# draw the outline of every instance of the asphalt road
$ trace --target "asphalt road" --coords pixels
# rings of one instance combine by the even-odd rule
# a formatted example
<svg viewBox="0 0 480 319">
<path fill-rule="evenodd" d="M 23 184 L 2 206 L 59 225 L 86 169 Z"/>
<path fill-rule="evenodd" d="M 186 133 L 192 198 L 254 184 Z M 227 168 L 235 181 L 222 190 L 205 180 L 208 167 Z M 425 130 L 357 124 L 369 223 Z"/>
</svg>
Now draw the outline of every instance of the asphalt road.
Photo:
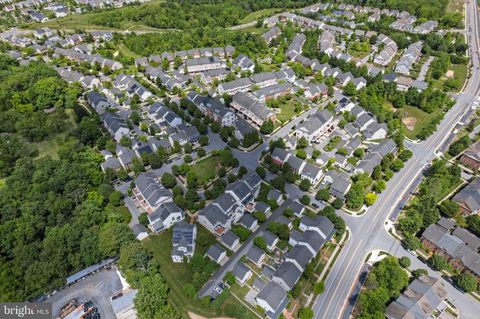
<svg viewBox="0 0 480 319">
<path fill-rule="evenodd" d="M 383 247 L 387 243 L 392 243 L 387 251 L 391 251 L 395 254 L 404 253 L 403 248 L 385 230 L 383 226 L 392 211 L 399 203 L 413 182 L 421 175 L 422 167 L 434 158 L 437 148 L 442 145 L 458 121 L 469 107 L 478 91 L 479 83 L 479 52 L 478 37 L 480 33 L 478 22 L 478 9 L 474 0 L 469 0 L 467 12 L 467 26 L 471 28 L 467 33 L 471 36 L 470 49 L 472 60 L 472 75 L 463 93 L 457 96 L 457 102 L 448 112 L 435 133 L 423 142 L 412 146 L 413 156 L 405 165 L 401 172 L 395 175 L 388 184 L 386 191 L 379 195 L 377 202 L 371 207 L 365 215 L 352 221 L 348 218 L 347 223 L 351 231 L 351 238 L 342 251 L 327 278 L 325 288 L 325 292 L 316 299 L 314 306 L 315 319 L 323 318 L 327 319 L 341 318 L 354 285 L 362 268 L 364 259 L 369 251 Z M 480 311 L 480 303 L 476 302 L 472 303 L 469 296 L 461 294 L 445 281 L 449 295 L 459 307 L 463 318 L 477 318 Z"/>
<path fill-rule="evenodd" d="M 86 301 L 90 300 L 98 310 L 102 319 L 116 319 L 110 301 L 110 297 L 122 290 L 122 284 L 114 268 L 111 270 L 104 270 L 94 274 L 81 281 L 78 282 L 73 285 L 58 292 L 46 300 L 44 301 L 47 303 L 52 303 L 52 311 L 54 316 L 58 316 L 62 307 L 73 299 L 77 299 L 78 302 Z"/>
</svg>

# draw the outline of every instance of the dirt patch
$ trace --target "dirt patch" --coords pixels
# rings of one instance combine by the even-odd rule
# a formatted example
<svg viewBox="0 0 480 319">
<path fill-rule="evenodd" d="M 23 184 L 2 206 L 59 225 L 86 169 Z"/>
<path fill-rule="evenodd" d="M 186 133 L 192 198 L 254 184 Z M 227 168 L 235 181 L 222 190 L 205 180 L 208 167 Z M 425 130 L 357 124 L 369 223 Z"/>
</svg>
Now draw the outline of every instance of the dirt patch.
<svg viewBox="0 0 480 319">
<path fill-rule="evenodd" d="M 188 314 L 191 319 L 210 319 L 202 316 L 201 316 L 189 311 Z M 215 318 L 210 318 L 213 319 L 233 319 L 235 318 L 225 317 L 219 317 Z"/>
<path fill-rule="evenodd" d="M 402 123 L 406 126 L 408 130 L 413 131 L 416 123 L 417 121 L 417 119 L 413 117 L 406 117 L 402 119 Z"/>
<path fill-rule="evenodd" d="M 455 74 L 456 73 L 452 70 L 448 70 L 445 75 L 446 78 L 453 78 Z"/>
</svg>

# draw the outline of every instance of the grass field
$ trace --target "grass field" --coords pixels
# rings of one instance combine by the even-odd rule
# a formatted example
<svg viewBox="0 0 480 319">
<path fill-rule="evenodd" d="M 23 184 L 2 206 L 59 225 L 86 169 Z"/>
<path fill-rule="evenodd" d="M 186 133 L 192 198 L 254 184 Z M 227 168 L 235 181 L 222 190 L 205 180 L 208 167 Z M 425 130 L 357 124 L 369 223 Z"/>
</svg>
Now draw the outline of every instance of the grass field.
<svg viewBox="0 0 480 319">
<path fill-rule="evenodd" d="M 416 122 L 413 130 L 412 131 L 406 128 L 406 127 L 402 122 L 402 126 L 404 127 L 405 136 L 411 139 L 416 139 L 418 135 L 424 126 L 434 119 L 441 110 L 438 111 L 431 114 L 426 113 L 418 108 L 410 106 L 403 107 L 403 112 L 405 113 L 405 117 L 412 117 L 416 119 Z"/>
<path fill-rule="evenodd" d="M 267 8 L 269 9 L 265 9 L 253 12 L 249 14 L 242 19 L 240 20 L 240 24 L 247 23 L 268 17 L 274 15 L 275 13 L 279 13 L 283 11 L 282 9 L 274 8 Z"/>
<path fill-rule="evenodd" d="M 452 12 L 459 12 L 463 14 L 464 13 L 463 6 L 465 2 L 465 0 L 450 0 L 449 5 L 448 3 L 447 11 Z"/>
<path fill-rule="evenodd" d="M 194 274 L 191 272 L 186 263 L 173 263 L 170 255 L 172 247 L 172 230 L 170 229 L 160 234 L 150 236 L 142 242 L 146 249 L 152 253 L 153 260 L 160 265 L 160 271 L 170 288 L 170 300 L 177 310 L 181 313 L 183 318 L 189 318 L 186 312 L 191 311 L 197 314 L 208 317 L 218 316 L 223 314 L 223 308 L 228 304 L 237 302 L 233 296 L 228 295 L 220 308 L 210 304 L 206 305 L 197 298 L 191 298 L 186 295 L 183 290 L 184 285 L 188 283 L 192 283 Z M 208 232 L 205 228 L 197 224 L 197 243 L 195 255 L 204 255 L 208 249 L 216 240 L 212 234 Z"/>
<path fill-rule="evenodd" d="M 467 78 L 468 68 L 468 66 L 464 64 L 452 64 L 448 69 L 454 71 L 454 78 L 459 80 L 460 84 L 461 82 L 460 88 L 462 88 Z M 443 89 L 443 86 L 446 80 L 446 78 L 441 78 L 437 80 L 433 80 L 433 87 L 440 89 Z"/>
<path fill-rule="evenodd" d="M 131 31 L 161 31 L 163 30 L 150 27 L 138 22 L 126 20 L 122 23 L 120 28 L 112 28 L 100 25 L 92 24 L 91 19 L 100 13 L 96 12 L 89 12 L 91 13 L 69 15 L 63 18 L 57 19 L 43 23 L 32 24 L 31 26 L 33 29 L 47 26 L 54 29 L 73 30 L 83 29 L 88 30 L 94 30 Z M 153 0 L 138 6 L 143 7 L 149 7 L 160 2 L 165 2 L 165 0 Z M 120 13 L 127 10 L 129 8 L 117 8 L 116 11 Z"/>
<path fill-rule="evenodd" d="M 53 159 L 58 159 L 58 150 L 60 145 L 66 134 L 62 133 L 63 134 L 58 134 L 54 136 L 51 136 L 41 142 L 29 143 L 28 142 L 28 146 L 32 149 L 37 149 L 39 153 L 38 158 L 42 157 L 49 156 Z M 71 130 L 75 129 L 77 125 L 75 118 L 74 111 L 71 109 L 67 109 L 66 112 L 69 118 L 68 121 L 70 125 L 69 126 Z"/>
<path fill-rule="evenodd" d="M 304 107 L 302 107 L 301 103 L 296 100 L 293 98 L 280 105 L 280 112 L 275 114 L 278 121 L 279 121 L 283 124 L 282 125 L 290 121 L 293 117 L 299 113 L 295 112 L 295 108 L 299 108 L 303 111 Z"/>
<path fill-rule="evenodd" d="M 211 156 L 201 160 L 193 165 L 191 165 L 191 171 L 198 177 L 198 181 L 199 185 L 206 185 L 209 181 L 214 179 L 216 175 L 216 169 L 219 164 L 220 160 L 218 156 Z"/>
</svg>

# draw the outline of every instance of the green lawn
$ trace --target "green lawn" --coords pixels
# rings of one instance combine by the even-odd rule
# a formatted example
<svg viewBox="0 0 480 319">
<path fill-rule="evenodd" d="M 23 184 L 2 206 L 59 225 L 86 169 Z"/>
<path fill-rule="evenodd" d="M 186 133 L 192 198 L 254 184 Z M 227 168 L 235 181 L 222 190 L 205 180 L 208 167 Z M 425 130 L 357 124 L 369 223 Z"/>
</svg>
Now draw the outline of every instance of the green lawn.
<svg viewBox="0 0 480 319">
<path fill-rule="evenodd" d="M 220 158 L 217 156 L 211 156 L 201 160 L 193 165 L 191 165 L 191 170 L 198 178 L 198 185 L 204 185 L 215 178 L 216 176 L 217 169 L 216 169 L 219 165 Z"/>
<path fill-rule="evenodd" d="M 462 88 L 467 78 L 468 68 L 468 66 L 464 64 L 452 64 L 448 69 L 454 71 L 454 78 L 459 80 L 460 84 L 460 89 Z M 447 79 L 443 77 L 437 80 L 433 80 L 433 87 L 440 89 L 443 89 L 444 84 Z"/>
<path fill-rule="evenodd" d="M 240 24 L 247 23 L 260 19 L 262 19 L 273 15 L 276 13 L 280 13 L 284 10 L 277 8 L 267 8 L 269 9 L 265 9 L 253 12 L 249 14 L 242 19 L 240 20 Z"/>
<path fill-rule="evenodd" d="M 278 121 L 279 121 L 283 124 L 285 124 L 291 120 L 296 114 L 300 113 L 301 112 L 296 113 L 294 108 L 299 108 L 303 110 L 302 106 L 299 102 L 292 98 L 292 99 L 284 103 L 280 106 L 280 112 L 276 113 L 276 117 Z"/>
<path fill-rule="evenodd" d="M 170 299 L 176 309 L 182 312 L 183 317 L 187 318 L 187 311 L 192 311 L 201 315 L 208 316 L 212 314 L 212 309 L 208 309 L 196 298 L 187 297 L 182 289 L 184 285 L 193 281 L 193 274 L 189 269 L 185 263 L 173 263 L 170 255 L 172 247 L 172 230 L 170 229 L 160 234 L 150 236 L 142 242 L 147 250 L 151 252 L 154 260 L 160 265 L 160 271 L 171 289 L 171 294 Z M 215 242 L 215 238 L 206 229 L 197 224 L 198 233 L 197 234 L 197 243 L 206 243 L 202 246 L 197 246 L 194 254 L 203 255 L 206 251 L 211 243 Z"/>
<path fill-rule="evenodd" d="M 58 150 L 60 145 L 63 144 L 62 140 L 64 139 L 66 134 L 62 133 L 63 134 L 59 134 L 52 136 L 50 136 L 46 139 L 40 142 L 28 143 L 29 146 L 32 150 L 37 149 L 39 153 L 38 158 L 42 157 L 49 156 L 53 159 L 58 159 Z M 77 126 L 73 109 L 67 109 L 66 112 L 68 119 L 67 121 L 70 128 L 70 130 L 74 130 Z"/>
<path fill-rule="evenodd" d="M 209 318 L 224 315 L 224 309 L 226 305 L 239 302 L 231 294 L 227 294 L 224 301 L 221 305 L 211 304 L 206 305 L 197 298 L 190 298 L 184 292 L 183 288 L 185 284 L 192 283 L 194 275 L 190 270 L 186 263 L 173 263 L 170 255 L 172 247 L 172 228 L 158 235 L 151 235 L 142 242 L 146 249 L 151 252 L 154 261 L 160 265 L 160 271 L 170 288 L 170 300 L 174 306 L 181 314 L 183 319 L 189 318 L 187 312 L 191 311 L 195 313 Z M 195 251 L 195 255 L 204 255 L 208 249 L 212 244 L 217 242 L 214 236 L 201 225 L 197 224 L 197 245 Z"/>
<path fill-rule="evenodd" d="M 411 139 L 416 139 L 418 135 L 425 125 L 429 123 L 440 113 L 443 111 L 439 110 L 431 114 L 427 113 L 423 111 L 418 108 L 411 106 L 405 106 L 403 109 L 404 117 L 412 117 L 416 119 L 416 122 L 413 130 L 409 130 L 402 122 L 402 126 L 404 127 L 405 136 Z"/>
<path fill-rule="evenodd" d="M 463 11 L 463 6 L 465 2 L 465 0 L 450 0 L 450 1 L 447 7 L 447 11 L 452 12 L 458 12 L 462 14 L 463 17 L 464 9 Z"/>
<path fill-rule="evenodd" d="M 122 23 L 120 28 L 114 28 L 93 24 L 90 20 L 99 14 L 98 12 L 89 12 L 91 13 L 69 15 L 63 18 L 57 19 L 43 23 L 31 24 L 31 28 L 34 29 L 41 27 L 48 27 L 56 29 L 79 30 L 77 29 L 94 30 L 102 30 L 123 31 L 127 30 L 132 31 L 145 31 L 160 30 L 162 29 L 157 29 L 146 26 L 141 23 L 125 19 Z M 164 0 L 153 0 L 150 2 L 139 5 L 139 7 L 149 7 L 157 3 L 166 1 Z M 116 10 L 119 14 L 130 9 L 126 8 L 118 8 Z"/>
<path fill-rule="evenodd" d="M 140 56 L 136 54 L 127 48 L 123 43 L 119 43 L 116 47 L 121 54 L 126 57 L 135 58 L 139 57 Z"/>
</svg>

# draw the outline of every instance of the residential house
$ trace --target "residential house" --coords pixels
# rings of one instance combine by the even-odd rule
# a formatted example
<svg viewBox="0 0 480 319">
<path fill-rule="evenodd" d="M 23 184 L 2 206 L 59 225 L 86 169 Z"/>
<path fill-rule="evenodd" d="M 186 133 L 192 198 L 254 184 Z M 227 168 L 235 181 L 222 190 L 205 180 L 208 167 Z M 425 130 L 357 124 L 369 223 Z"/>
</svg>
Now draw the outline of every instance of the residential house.
<svg viewBox="0 0 480 319">
<path fill-rule="evenodd" d="M 87 93 L 86 97 L 91 106 L 94 108 L 97 113 L 101 115 L 102 114 L 111 106 L 110 102 L 107 100 L 106 96 L 95 91 L 91 91 Z"/>
<path fill-rule="evenodd" d="M 467 216 L 480 213 L 480 179 L 477 178 L 465 187 L 459 192 L 454 196 L 452 200 L 456 202 L 460 207 L 461 213 Z"/>
<path fill-rule="evenodd" d="M 139 205 L 149 214 L 154 212 L 162 204 L 166 202 L 172 201 L 172 194 L 161 184 L 156 175 L 152 172 L 142 172 L 135 180 L 135 186 L 133 190 L 133 193 Z"/>
<path fill-rule="evenodd" d="M 270 44 L 272 40 L 276 38 L 281 34 L 281 30 L 279 27 L 275 26 L 268 31 L 263 34 L 262 37 L 267 43 L 268 44 Z"/>
<path fill-rule="evenodd" d="M 109 112 L 105 112 L 102 116 L 102 120 L 105 127 L 115 140 L 118 144 L 123 136 L 129 136 L 130 132 L 124 119 L 123 119 L 114 113 Z"/>
<path fill-rule="evenodd" d="M 155 233 L 159 233 L 171 227 L 185 218 L 185 215 L 182 209 L 172 202 L 164 202 L 154 211 L 148 215 L 149 222 L 149 226 Z"/>
<path fill-rule="evenodd" d="M 328 110 L 324 109 L 319 111 L 306 120 L 302 123 L 297 126 L 295 133 L 298 138 L 305 137 L 310 143 L 314 142 L 323 136 L 327 135 L 331 133 L 333 129 L 333 116 Z"/>
<path fill-rule="evenodd" d="M 460 158 L 460 162 L 466 166 L 473 169 L 478 170 L 480 167 L 480 141 L 477 141 L 472 145 L 464 152 Z"/>
<path fill-rule="evenodd" d="M 304 272 L 306 267 L 314 257 L 314 256 L 309 249 L 304 246 L 300 245 L 295 245 L 285 256 L 285 262 L 291 263 L 296 266 L 298 270 L 303 273 Z"/>
<path fill-rule="evenodd" d="M 294 264 L 286 261 L 280 264 L 280 265 L 274 273 L 272 277 L 272 281 L 280 285 L 285 291 L 289 291 L 293 288 L 300 278 L 303 272 Z"/>
<path fill-rule="evenodd" d="M 219 264 L 227 257 L 226 250 L 218 244 L 213 244 L 208 250 L 206 254 L 207 257 L 218 264 Z"/>
<path fill-rule="evenodd" d="M 232 272 L 236 279 L 238 283 L 242 286 L 251 278 L 253 274 L 250 268 L 243 263 L 239 262 L 233 267 Z"/>
<path fill-rule="evenodd" d="M 220 242 L 226 247 L 232 251 L 236 251 L 240 245 L 240 238 L 234 233 L 230 230 L 226 232 L 220 237 Z"/>
<path fill-rule="evenodd" d="M 272 251 L 275 249 L 277 244 L 279 240 L 279 237 L 276 235 L 268 231 L 264 231 L 262 236 L 265 240 L 267 249 L 268 251 Z"/>
<path fill-rule="evenodd" d="M 172 246 L 173 246 L 171 254 L 172 261 L 175 263 L 183 262 L 185 258 L 190 258 L 194 256 L 196 242 L 197 228 L 195 224 L 189 224 L 184 221 L 180 221 L 173 227 L 172 238 Z"/>
<path fill-rule="evenodd" d="M 386 318 L 391 319 L 416 318 L 430 318 L 435 316 L 434 313 L 441 313 L 444 309 L 446 305 L 444 303 L 447 297 L 447 292 L 441 280 L 430 276 L 423 275 L 416 279 L 415 279 L 397 299 L 389 304 L 385 312 Z"/>
<path fill-rule="evenodd" d="M 257 305 L 263 309 L 269 319 L 275 319 L 279 318 L 289 301 L 286 291 L 278 284 L 270 280 L 257 295 L 255 298 Z"/>
<path fill-rule="evenodd" d="M 217 69 L 221 69 L 226 67 L 226 62 L 218 57 L 216 56 L 211 56 L 209 57 L 202 57 L 190 59 L 187 59 L 185 62 L 186 69 L 188 73 L 195 73 L 207 71 Z"/>
<path fill-rule="evenodd" d="M 239 219 L 239 224 L 247 229 L 253 232 L 258 225 L 258 220 L 250 214 L 244 214 L 240 220 Z"/>
<path fill-rule="evenodd" d="M 232 62 L 232 66 L 235 68 L 240 68 L 241 71 L 248 71 L 252 73 L 254 72 L 255 68 L 255 62 L 251 59 L 245 55 L 241 54 L 240 53 Z"/>
<path fill-rule="evenodd" d="M 248 251 L 246 255 L 247 258 L 258 267 L 260 268 L 262 264 L 266 257 L 266 255 L 264 251 L 258 247 L 254 245 L 252 245 L 250 249 Z"/>
<path fill-rule="evenodd" d="M 262 103 L 255 98 L 252 94 L 241 92 L 237 92 L 233 97 L 231 104 L 232 109 L 233 108 L 240 114 L 255 125 L 259 127 L 263 125 L 264 122 L 270 120 L 273 122 L 275 122 L 276 117 L 274 112 L 269 109 Z"/>
</svg>

